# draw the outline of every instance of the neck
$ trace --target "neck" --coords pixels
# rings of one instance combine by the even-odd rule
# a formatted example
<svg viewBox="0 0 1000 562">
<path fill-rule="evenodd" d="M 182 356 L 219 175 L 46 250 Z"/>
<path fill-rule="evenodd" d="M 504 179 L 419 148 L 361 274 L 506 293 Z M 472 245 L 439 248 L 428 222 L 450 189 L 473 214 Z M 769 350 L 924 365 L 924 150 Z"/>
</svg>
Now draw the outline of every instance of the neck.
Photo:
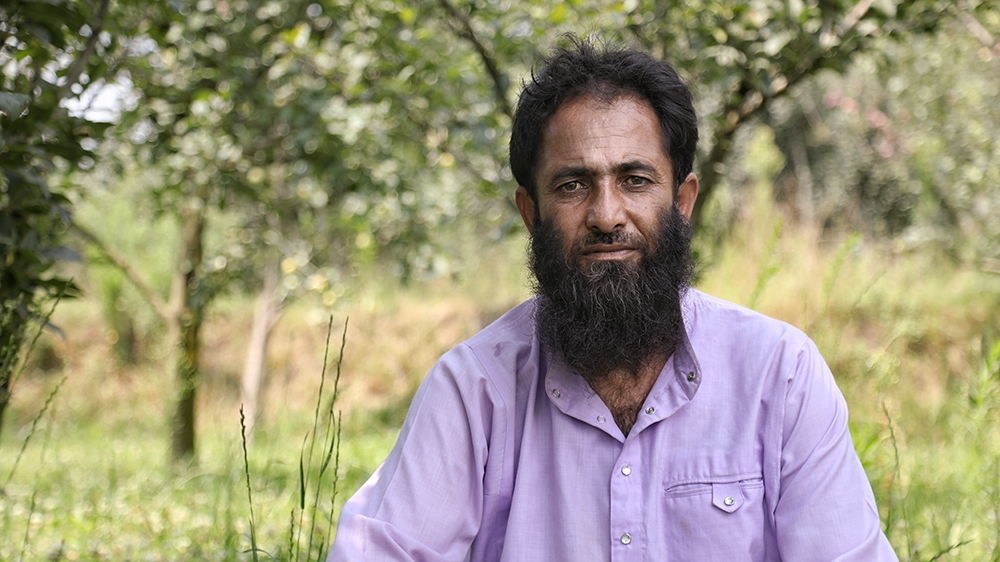
<svg viewBox="0 0 1000 562">
<path fill-rule="evenodd" d="M 639 412 L 648 394 L 658 377 L 666 362 L 667 357 L 657 357 L 643 364 L 641 368 L 635 371 L 619 370 L 595 377 L 587 377 L 587 381 L 590 386 L 610 410 L 616 423 L 626 437 L 637 420 Z"/>
</svg>

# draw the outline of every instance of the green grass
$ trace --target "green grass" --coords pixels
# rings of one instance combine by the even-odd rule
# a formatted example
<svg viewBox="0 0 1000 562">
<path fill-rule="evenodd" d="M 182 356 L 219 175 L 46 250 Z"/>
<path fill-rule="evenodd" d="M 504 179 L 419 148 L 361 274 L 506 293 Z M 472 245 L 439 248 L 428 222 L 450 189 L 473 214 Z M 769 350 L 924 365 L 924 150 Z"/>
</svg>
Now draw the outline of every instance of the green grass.
<svg viewBox="0 0 1000 562">
<path fill-rule="evenodd" d="M 510 247 L 499 249 L 493 262 L 485 256 L 467 279 L 402 288 L 368 274 L 334 314 L 334 327 L 351 314 L 336 408 L 344 417 L 329 419 L 334 371 L 321 380 L 329 315 L 309 303 L 289 309 L 278 324 L 270 348 L 264 417 L 244 459 L 238 400 L 238 380 L 249 306 L 238 299 L 222 302 L 206 321 L 204 375 L 198 410 L 198 463 L 171 469 L 167 423 L 173 391 L 158 333 L 146 331 L 137 364 L 118 362 L 102 324 L 99 303 L 86 300 L 61 304 L 54 321 L 66 331 L 65 341 L 44 334 L 18 383 L 0 443 L 0 478 L 7 478 L 23 445 L 25 450 L 0 498 L 0 560 L 251 560 L 253 542 L 259 559 L 322 560 L 325 534 L 339 506 L 370 474 L 392 446 L 413 390 L 435 359 L 525 295 L 523 279 L 510 271 L 519 266 Z M 875 491 L 887 533 L 902 561 L 1000 560 L 1000 344 L 1000 277 L 927 254 L 905 253 L 851 236 L 827 239 L 787 221 L 776 236 L 774 209 L 763 207 L 738 224 L 729 241 L 708 253 L 699 288 L 790 322 L 812 335 L 830 364 L 850 406 L 855 444 Z M 337 477 L 337 496 L 331 508 L 329 482 L 320 495 L 307 486 L 305 502 L 301 482 L 316 483 L 326 462 L 326 478 Z M 310 434 L 325 438 L 317 440 L 309 472 L 299 470 L 305 441 Z M 332 442 L 331 427 L 340 433 L 339 459 L 320 447 Z M 63 376 L 66 381 L 42 416 L 38 414 Z M 476 280 L 490 279 L 488 292 Z M 334 366 L 336 338 L 328 363 Z M 253 502 L 253 535 L 248 494 Z"/>
<path fill-rule="evenodd" d="M 165 434 L 142 431 L 109 433 L 99 427 L 76 427 L 59 423 L 49 426 L 44 437 L 29 450 L 0 500 L 0 560 L 19 560 L 26 531 L 30 534 L 23 559 L 114 560 L 250 559 L 250 514 L 237 419 L 234 427 L 203 432 L 198 465 L 174 470 L 168 466 Z M 299 522 L 299 448 L 312 420 L 300 415 L 258 436 L 248 453 L 250 485 L 254 499 L 256 542 L 259 548 L 288 560 L 289 513 L 296 509 L 296 528 L 313 525 L 309 510 Z M 341 487 L 349 491 L 357 488 L 394 442 L 397 430 L 373 425 L 362 427 L 355 425 L 352 432 L 345 431 L 341 453 Z M 4 461 L 15 448 L 6 445 L 0 451 Z M 326 528 L 326 519 L 319 513 L 316 522 Z"/>
</svg>

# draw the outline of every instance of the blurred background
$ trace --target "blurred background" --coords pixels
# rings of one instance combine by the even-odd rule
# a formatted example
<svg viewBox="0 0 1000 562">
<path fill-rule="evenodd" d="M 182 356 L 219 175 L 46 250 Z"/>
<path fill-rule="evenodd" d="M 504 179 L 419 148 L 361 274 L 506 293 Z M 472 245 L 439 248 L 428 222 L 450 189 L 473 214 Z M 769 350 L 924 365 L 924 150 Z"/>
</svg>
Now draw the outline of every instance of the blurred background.
<svg viewBox="0 0 1000 562">
<path fill-rule="evenodd" d="M 768 0 L 716 2 L 474 0 L 378 1 L 2 0 L 0 15 L 0 560 L 324 559 L 339 508 L 392 447 L 412 394 L 437 357 L 530 295 L 506 146 L 516 96 L 540 58 L 575 34 L 635 46 L 674 64 L 695 93 L 701 133 L 696 169 L 702 189 L 693 217 L 700 289 L 794 324 L 815 338 L 851 407 L 854 442 L 877 495 L 884 527 L 901 560 L 1000 560 L 1000 5 L 962 0 Z"/>
</svg>

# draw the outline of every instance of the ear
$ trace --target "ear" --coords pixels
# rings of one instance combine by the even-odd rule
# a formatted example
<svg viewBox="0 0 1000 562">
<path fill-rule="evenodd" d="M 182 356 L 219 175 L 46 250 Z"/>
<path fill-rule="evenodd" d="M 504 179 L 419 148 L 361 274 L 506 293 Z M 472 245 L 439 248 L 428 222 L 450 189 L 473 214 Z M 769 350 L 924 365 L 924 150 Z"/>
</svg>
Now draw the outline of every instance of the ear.
<svg viewBox="0 0 1000 562">
<path fill-rule="evenodd" d="M 529 233 L 533 232 L 535 213 L 535 203 L 524 186 L 518 186 L 515 193 L 515 204 Z"/>
<path fill-rule="evenodd" d="M 675 204 L 676 203 L 680 211 L 686 218 L 690 220 L 694 205 L 698 194 L 699 186 L 699 182 L 697 176 L 693 173 L 689 173 L 682 184 L 678 188 Z"/>
</svg>

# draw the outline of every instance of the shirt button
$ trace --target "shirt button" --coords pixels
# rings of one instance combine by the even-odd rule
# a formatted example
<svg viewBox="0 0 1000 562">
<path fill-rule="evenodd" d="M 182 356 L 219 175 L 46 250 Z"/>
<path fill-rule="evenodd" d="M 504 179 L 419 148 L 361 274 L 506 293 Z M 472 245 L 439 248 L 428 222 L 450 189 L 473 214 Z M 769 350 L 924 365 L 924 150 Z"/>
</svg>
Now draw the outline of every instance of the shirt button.
<svg viewBox="0 0 1000 562">
<path fill-rule="evenodd" d="M 597 421 L 602 424 L 605 423 L 606 419 L 605 416 L 601 415 L 598 415 L 597 417 Z"/>
<path fill-rule="evenodd" d="M 724 504 L 727 506 L 732 506 L 735 502 L 734 498 L 731 496 L 727 496 L 724 500 Z"/>
<path fill-rule="evenodd" d="M 631 534 L 626 533 L 622 535 L 620 539 L 622 543 L 626 545 L 630 544 L 632 539 L 630 535 Z"/>
<path fill-rule="evenodd" d="M 645 409 L 645 413 L 648 414 L 652 414 L 655 412 L 655 408 L 651 406 L 650 406 Z"/>
<path fill-rule="evenodd" d="M 554 389 L 552 390 L 552 394 L 555 398 L 559 398 L 560 396 L 560 392 L 558 389 Z"/>
<path fill-rule="evenodd" d="M 687 375 L 687 380 L 690 381 L 694 381 L 696 377 L 696 374 L 693 372 L 689 372 Z"/>
<path fill-rule="evenodd" d="M 630 475 L 632 471 L 630 466 L 628 465 L 623 465 L 621 469 L 621 473 L 626 476 Z"/>
</svg>

